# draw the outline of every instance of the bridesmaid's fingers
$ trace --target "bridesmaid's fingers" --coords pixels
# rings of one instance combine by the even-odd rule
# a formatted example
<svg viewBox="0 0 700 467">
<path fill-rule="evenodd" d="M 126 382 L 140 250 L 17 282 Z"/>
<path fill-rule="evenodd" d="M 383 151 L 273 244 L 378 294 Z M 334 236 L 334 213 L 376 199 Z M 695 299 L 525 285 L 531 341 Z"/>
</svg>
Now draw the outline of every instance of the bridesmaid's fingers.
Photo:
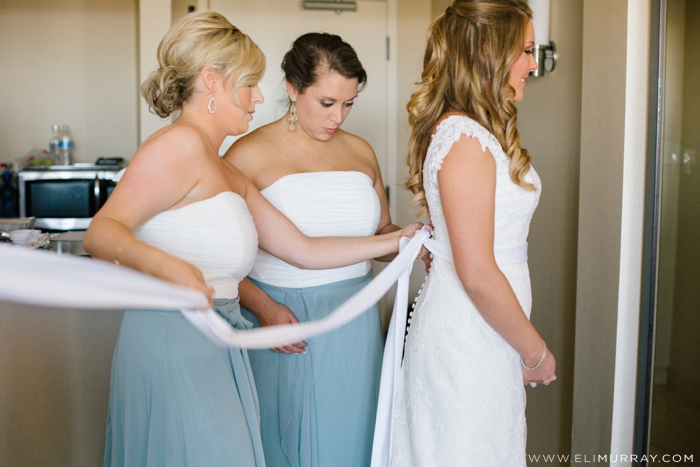
<svg viewBox="0 0 700 467">
<path fill-rule="evenodd" d="M 294 343 L 296 344 L 291 344 L 285 347 L 288 350 L 292 353 L 296 354 L 299 353 L 305 353 L 305 348 L 301 344 L 303 343 Z"/>
<path fill-rule="evenodd" d="M 297 342 L 299 343 L 292 344 L 285 346 L 281 347 L 271 348 L 271 350 L 278 353 L 291 354 L 297 354 L 301 353 L 301 354 L 305 353 L 305 347 L 308 345 L 304 342 Z"/>
<path fill-rule="evenodd" d="M 285 325 L 299 323 L 299 322 L 294 313 L 285 306 L 280 304 L 278 307 L 278 312 L 271 317 L 261 321 L 261 326 L 278 325 Z M 305 353 L 304 349 L 307 345 L 305 342 L 301 341 L 285 346 L 276 347 L 269 349 L 277 353 L 290 354 L 294 354 Z"/>
</svg>

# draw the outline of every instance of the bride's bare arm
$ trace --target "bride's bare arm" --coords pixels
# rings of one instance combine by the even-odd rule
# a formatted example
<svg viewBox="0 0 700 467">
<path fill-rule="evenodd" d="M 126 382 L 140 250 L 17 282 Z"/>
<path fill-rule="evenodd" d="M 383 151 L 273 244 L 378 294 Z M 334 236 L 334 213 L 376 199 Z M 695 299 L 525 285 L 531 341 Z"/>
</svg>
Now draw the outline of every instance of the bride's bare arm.
<svg viewBox="0 0 700 467">
<path fill-rule="evenodd" d="M 463 137 L 454 144 L 444 160 L 438 175 L 442 205 L 449 234 L 456 271 L 468 295 L 484 318 L 523 358 L 526 365 L 532 367 L 536 365 L 543 353 L 544 342 L 524 313 L 507 279 L 496 264 L 494 253 L 494 225 L 496 174 L 495 160 L 489 151 L 482 151 L 480 143 L 476 139 Z M 550 382 L 555 376 L 555 360 L 550 351 L 536 371 L 523 370 L 524 382 Z"/>
<path fill-rule="evenodd" d="M 252 216 L 258 233 L 258 241 L 261 248 L 273 255 L 294 266 L 305 269 L 327 269 L 350 265 L 365 260 L 397 252 L 398 248 L 398 241 L 401 236 L 411 236 L 423 225 L 419 223 L 410 224 L 401 230 L 380 235 L 357 237 L 307 237 L 285 216 L 272 205 L 242 173 L 228 162 L 222 161 L 227 167 L 227 175 L 232 188 L 245 184 L 245 189 L 241 190 L 244 194 L 245 201 Z"/>
</svg>

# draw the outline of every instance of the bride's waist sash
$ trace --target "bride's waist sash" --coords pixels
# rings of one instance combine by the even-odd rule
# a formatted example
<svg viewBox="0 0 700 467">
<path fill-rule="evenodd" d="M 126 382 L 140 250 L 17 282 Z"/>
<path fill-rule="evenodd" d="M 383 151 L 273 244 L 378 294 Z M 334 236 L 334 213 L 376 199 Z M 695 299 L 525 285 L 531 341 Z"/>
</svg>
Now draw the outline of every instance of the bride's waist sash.
<svg viewBox="0 0 700 467">
<path fill-rule="evenodd" d="M 499 267 L 503 267 L 526 263 L 528 259 L 528 243 L 509 247 L 494 248 L 494 255 L 496 263 Z M 447 242 L 440 241 L 435 239 L 426 239 L 423 243 L 426 248 L 432 253 L 435 258 L 454 263 L 451 249 L 451 245 Z"/>
</svg>

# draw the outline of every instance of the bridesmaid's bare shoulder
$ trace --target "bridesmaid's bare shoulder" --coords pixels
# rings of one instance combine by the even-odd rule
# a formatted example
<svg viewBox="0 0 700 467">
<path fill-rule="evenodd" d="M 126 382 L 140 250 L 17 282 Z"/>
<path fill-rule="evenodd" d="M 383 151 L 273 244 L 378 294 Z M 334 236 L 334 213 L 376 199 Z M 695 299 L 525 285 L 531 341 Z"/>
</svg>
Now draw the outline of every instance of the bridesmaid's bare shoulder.
<svg viewBox="0 0 700 467">
<path fill-rule="evenodd" d="M 259 128 L 235 141 L 222 158 L 232 164 L 249 177 L 263 167 L 270 163 L 269 159 L 276 153 L 275 148 L 278 143 L 279 137 L 275 128 L 277 121 Z"/>
</svg>

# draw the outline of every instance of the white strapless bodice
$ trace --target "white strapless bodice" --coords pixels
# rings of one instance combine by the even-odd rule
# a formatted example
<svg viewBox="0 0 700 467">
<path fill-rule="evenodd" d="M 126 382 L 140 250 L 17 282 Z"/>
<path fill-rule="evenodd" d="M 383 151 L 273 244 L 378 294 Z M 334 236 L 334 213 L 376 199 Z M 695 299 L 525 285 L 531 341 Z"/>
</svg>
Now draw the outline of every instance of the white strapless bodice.
<svg viewBox="0 0 700 467">
<path fill-rule="evenodd" d="M 257 233 L 251 216 L 243 199 L 235 192 L 223 192 L 211 198 L 190 204 L 179 209 L 161 212 L 147 221 L 133 232 L 136 238 L 165 252 L 189 262 L 201 270 L 207 284 L 215 289 L 214 298 L 234 298 L 238 296 L 238 283 L 247 276 L 254 262 L 257 246 Z"/>
<path fill-rule="evenodd" d="M 308 237 L 332 236 L 365 236 L 374 235 L 378 226 L 381 212 L 379 200 L 370 178 L 365 173 L 354 171 L 326 171 L 293 174 L 282 177 L 261 192 L 271 203 L 286 216 Z M 366 261 L 340 268 L 321 270 L 303 270 L 295 267 L 259 249 L 250 277 L 254 279 L 269 284 L 281 287 L 300 288 L 326 284 L 365 275 L 370 269 L 370 262 Z"/>
</svg>

